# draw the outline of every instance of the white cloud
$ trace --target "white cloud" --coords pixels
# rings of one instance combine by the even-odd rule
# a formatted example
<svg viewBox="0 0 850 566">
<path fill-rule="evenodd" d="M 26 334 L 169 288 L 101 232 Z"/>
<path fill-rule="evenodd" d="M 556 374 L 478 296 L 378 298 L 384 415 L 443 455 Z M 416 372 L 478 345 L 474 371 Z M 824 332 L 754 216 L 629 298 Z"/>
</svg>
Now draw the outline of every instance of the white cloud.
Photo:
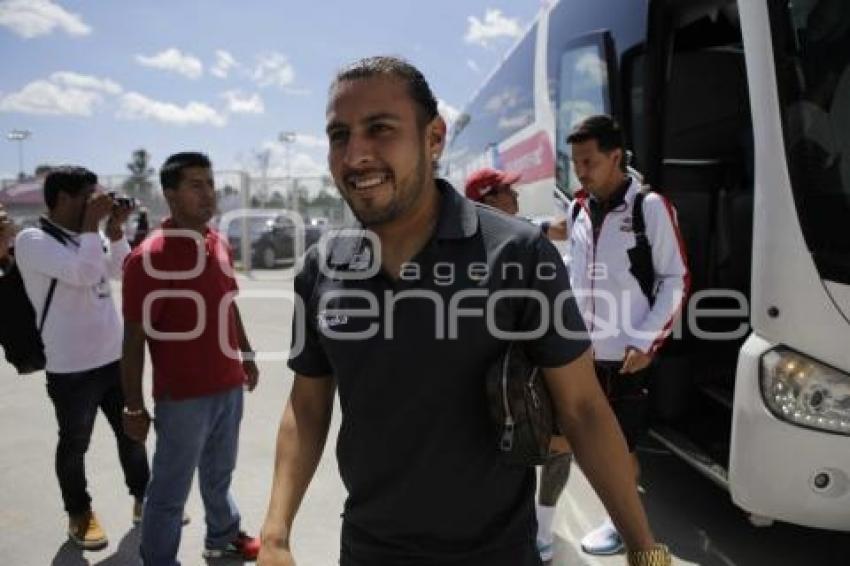
<svg viewBox="0 0 850 566">
<path fill-rule="evenodd" d="M 280 53 L 274 52 L 260 55 L 252 75 L 253 80 L 262 87 L 271 86 L 277 86 L 281 88 L 287 88 L 295 81 L 295 72 L 293 67 L 286 56 Z"/>
<path fill-rule="evenodd" d="M 136 61 L 144 66 L 178 73 L 192 79 L 196 79 L 202 76 L 203 72 L 203 65 L 201 61 L 192 55 L 184 54 L 178 48 L 170 48 L 152 56 L 136 55 Z"/>
<path fill-rule="evenodd" d="M 460 114 L 460 111 L 442 99 L 438 98 L 438 113 L 442 116 L 448 127 L 450 129 L 452 125 Z"/>
<path fill-rule="evenodd" d="M 18 35 L 27 39 L 49 34 L 57 27 L 63 30 L 68 34 L 74 36 L 82 36 L 90 34 L 92 30 L 82 19 L 79 15 L 68 12 L 60 6 L 49 0 L 1 0 L 0 5 L 0 26 L 6 27 Z"/>
<path fill-rule="evenodd" d="M 216 61 L 210 71 L 211 74 L 222 79 L 227 78 L 231 68 L 236 67 L 238 64 L 235 58 L 228 51 L 222 50 L 216 50 Z"/>
<path fill-rule="evenodd" d="M 227 122 L 226 118 L 211 107 L 205 104 L 193 101 L 182 107 L 172 103 L 157 101 L 135 92 L 129 92 L 122 96 L 118 117 L 126 119 L 150 119 L 169 124 L 184 125 L 200 125 L 207 124 L 219 127 L 224 126 Z"/>
<path fill-rule="evenodd" d="M 294 144 L 301 147 L 312 149 L 327 149 L 329 144 L 326 136 L 318 136 L 310 134 L 296 133 L 296 136 Z"/>
<path fill-rule="evenodd" d="M 292 158 L 292 173 L 294 176 L 313 177 L 329 174 L 326 161 L 319 161 L 312 156 L 306 153 L 296 153 Z"/>
<path fill-rule="evenodd" d="M 607 84 L 607 67 L 605 62 L 596 53 L 584 53 L 576 63 L 576 69 L 585 81 L 589 81 L 591 86 L 599 86 Z"/>
<path fill-rule="evenodd" d="M 466 43 L 477 44 L 486 47 L 489 41 L 500 37 L 517 38 L 521 36 L 522 32 L 518 20 L 505 17 L 499 9 L 488 9 L 486 13 L 483 21 L 474 16 L 469 16 L 468 21 L 469 25 L 466 32 L 465 39 Z"/>
<path fill-rule="evenodd" d="M 228 105 L 228 111 L 235 114 L 263 114 L 265 110 L 263 101 L 259 94 L 254 94 L 250 97 L 237 90 L 223 92 L 222 95 L 226 100 Z"/>
<path fill-rule="evenodd" d="M 52 82 L 65 87 L 87 90 L 100 91 L 109 94 L 115 95 L 121 93 L 123 89 L 119 84 L 109 79 L 102 79 L 95 77 L 66 71 L 52 73 L 49 78 Z"/>
<path fill-rule="evenodd" d="M 468 67 L 472 70 L 477 73 L 480 73 L 480 68 L 478 64 L 472 59 L 467 59 L 466 63 Z"/>
<path fill-rule="evenodd" d="M 121 86 L 110 80 L 65 71 L 53 73 L 48 79 L 39 79 L 24 86 L 20 91 L 0 96 L 0 111 L 33 114 L 91 116 L 95 107 L 104 101 L 104 94 L 117 94 L 122 91 Z"/>
<path fill-rule="evenodd" d="M 292 151 L 290 159 L 290 165 L 292 176 L 298 176 L 314 177 L 328 174 L 326 159 L 324 155 L 327 145 L 319 136 L 297 133 L 294 145 L 304 147 L 306 151 Z M 268 177 L 287 177 L 287 149 L 277 140 L 269 140 L 262 143 L 260 151 L 269 151 L 269 160 Z M 255 158 L 251 158 L 242 166 L 258 174 L 261 173 Z"/>
</svg>

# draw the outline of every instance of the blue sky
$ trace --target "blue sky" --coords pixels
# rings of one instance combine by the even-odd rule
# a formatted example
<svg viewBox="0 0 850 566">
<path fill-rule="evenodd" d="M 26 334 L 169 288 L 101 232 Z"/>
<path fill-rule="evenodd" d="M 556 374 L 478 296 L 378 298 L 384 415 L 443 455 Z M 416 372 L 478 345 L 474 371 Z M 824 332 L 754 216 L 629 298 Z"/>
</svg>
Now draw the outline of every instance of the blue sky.
<svg viewBox="0 0 850 566">
<path fill-rule="evenodd" d="M 170 152 L 193 149 L 208 152 L 218 169 L 258 170 L 257 151 L 270 150 L 269 175 L 285 172 L 285 151 L 276 138 L 281 131 L 297 132 L 291 158 L 293 173 L 310 174 L 325 170 L 324 108 L 328 83 L 339 66 L 362 56 L 390 53 L 406 57 L 423 71 L 449 116 L 463 105 L 537 14 L 541 0 L 315 1 L 153 0 L 143 2 L 122 0 L 0 0 L 0 133 L 0 179 L 14 176 L 18 170 L 18 144 L 4 139 L 11 129 L 29 129 L 33 136 L 24 142 L 24 167 L 30 173 L 36 164 L 80 163 L 103 175 L 124 173 L 132 149 L 147 148 L 157 168 Z"/>
</svg>

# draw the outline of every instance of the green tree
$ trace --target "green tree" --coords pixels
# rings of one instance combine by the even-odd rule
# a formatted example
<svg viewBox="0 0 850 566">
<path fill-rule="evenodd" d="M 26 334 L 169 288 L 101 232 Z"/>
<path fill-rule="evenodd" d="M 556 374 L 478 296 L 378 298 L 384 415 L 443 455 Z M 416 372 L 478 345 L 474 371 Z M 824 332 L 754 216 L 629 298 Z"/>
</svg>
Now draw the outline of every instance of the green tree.
<svg viewBox="0 0 850 566">
<path fill-rule="evenodd" d="M 141 148 L 132 152 L 131 159 L 127 165 L 130 175 L 124 184 L 124 191 L 137 197 L 137 198 L 144 199 L 150 195 L 153 184 L 150 179 L 155 170 L 150 165 L 150 155 L 145 149 Z"/>
</svg>

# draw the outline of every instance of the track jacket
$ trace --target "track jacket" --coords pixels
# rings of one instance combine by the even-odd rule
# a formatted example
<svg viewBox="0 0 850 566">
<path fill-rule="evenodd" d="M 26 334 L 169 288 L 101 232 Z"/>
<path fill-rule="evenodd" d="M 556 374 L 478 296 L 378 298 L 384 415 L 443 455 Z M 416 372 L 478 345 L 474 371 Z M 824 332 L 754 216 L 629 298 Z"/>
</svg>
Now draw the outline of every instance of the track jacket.
<svg viewBox="0 0 850 566">
<path fill-rule="evenodd" d="M 647 237 L 651 245 L 654 274 L 654 302 L 652 306 L 630 271 L 629 249 L 635 247 L 636 239 L 632 229 L 632 206 L 640 185 L 631 176 L 629 184 L 617 191 L 606 205 L 602 205 L 584 190 L 578 191 L 567 216 L 569 235 L 565 260 L 569 269 L 571 286 L 593 342 L 595 359 L 602 361 L 621 361 L 624 357 L 626 347 L 632 346 L 646 353 L 654 354 L 669 334 L 682 305 L 689 286 L 689 276 L 685 251 L 674 208 L 664 197 L 654 192 L 647 193 L 642 205 Z M 582 208 L 573 221 L 573 209 L 576 205 Z M 595 230 L 591 218 L 592 210 L 597 219 Z"/>
</svg>

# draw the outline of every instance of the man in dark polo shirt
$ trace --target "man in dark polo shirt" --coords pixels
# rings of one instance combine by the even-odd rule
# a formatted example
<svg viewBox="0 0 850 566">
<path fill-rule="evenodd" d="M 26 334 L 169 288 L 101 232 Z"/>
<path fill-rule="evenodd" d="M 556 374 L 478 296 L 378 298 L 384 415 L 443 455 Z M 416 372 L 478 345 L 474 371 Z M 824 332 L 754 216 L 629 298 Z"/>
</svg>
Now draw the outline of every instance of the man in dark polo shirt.
<svg viewBox="0 0 850 566">
<path fill-rule="evenodd" d="M 658 554 L 632 480 L 612 471 L 627 464 L 626 446 L 596 381 L 583 325 L 572 298 L 555 299 L 570 286 L 560 256 L 536 227 L 468 201 L 433 173 L 444 144 L 446 128 L 426 80 L 417 69 L 399 59 L 380 57 L 362 60 L 341 71 L 332 85 L 327 111 L 330 168 L 337 186 L 364 228 L 333 237 L 325 249 L 313 248 L 294 284 L 299 305 L 293 323 L 293 346 L 289 364 L 296 376 L 280 426 L 272 494 L 263 530 L 259 563 L 265 566 L 293 565 L 290 540 L 295 514 L 320 457 L 329 426 L 335 391 L 338 387 L 343 415 L 337 450 L 340 472 L 349 495 L 344 508 L 340 564 L 344 566 L 539 566 L 535 544 L 534 469 L 512 468 L 500 462 L 485 400 L 484 376 L 486 369 L 508 344 L 504 332 L 525 332 L 527 353 L 541 367 L 580 463 L 625 534 L 632 551 Z"/>
<path fill-rule="evenodd" d="M 206 532 L 204 558 L 228 557 L 255 559 L 260 542 L 241 531 L 239 513 L 229 489 L 236 462 L 239 430 L 243 407 L 243 386 L 253 391 L 258 381 L 258 370 L 234 298 L 237 291 L 229 249 L 220 234 L 206 226 L 216 206 L 211 162 L 203 153 L 178 153 L 167 158 L 159 175 L 172 216 L 131 253 L 126 262 L 123 283 L 124 340 L 122 362 L 122 375 L 126 404 L 123 416 L 125 432 L 132 438 L 144 443 L 151 420 L 143 402 L 142 385 L 145 341 L 149 347 L 152 363 L 157 435 L 151 477 L 141 518 L 142 526 L 140 550 L 144 566 L 175 566 L 179 546 L 183 511 L 196 468 L 205 511 Z"/>
</svg>

